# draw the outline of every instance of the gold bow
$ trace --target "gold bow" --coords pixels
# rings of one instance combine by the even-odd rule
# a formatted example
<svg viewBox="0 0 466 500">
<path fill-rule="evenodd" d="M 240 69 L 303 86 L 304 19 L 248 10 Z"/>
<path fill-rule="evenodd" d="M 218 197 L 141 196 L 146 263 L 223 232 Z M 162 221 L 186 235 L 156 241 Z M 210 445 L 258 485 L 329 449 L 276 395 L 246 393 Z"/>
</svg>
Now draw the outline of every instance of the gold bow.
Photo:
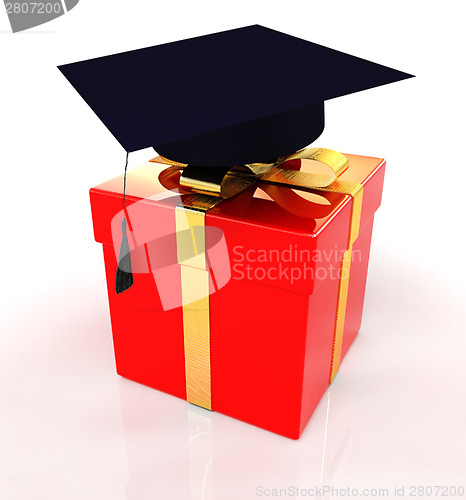
<svg viewBox="0 0 466 500">
<path fill-rule="evenodd" d="M 273 163 L 253 163 L 229 169 L 191 166 L 166 159 L 160 156 L 150 161 L 171 166 L 162 173 L 160 180 L 168 189 L 176 189 L 183 194 L 189 194 L 176 209 L 176 219 L 178 261 L 181 267 L 184 341 L 187 401 L 211 410 L 210 368 L 209 272 L 206 265 L 205 248 L 205 238 L 194 237 L 194 227 L 205 228 L 205 213 L 223 200 L 235 196 L 254 184 L 258 184 L 272 199 L 286 209 L 298 215 L 318 218 L 323 216 L 317 205 L 306 197 L 306 192 L 322 194 L 335 193 L 352 196 L 352 205 L 347 249 L 341 259 L 337 302 L 329 383 L 333 381 L 340 365 L 351 260 L 352 246 L 359 233 L 363 188 L 360 184 L 338 180 L 339 176 L 349 167 L 347 157 L 335 151 L 321 148 L 305 148 L 295 153 L 278 159 Z M 316 162 L 319 167 L 316 172 Z"/>
</svg>

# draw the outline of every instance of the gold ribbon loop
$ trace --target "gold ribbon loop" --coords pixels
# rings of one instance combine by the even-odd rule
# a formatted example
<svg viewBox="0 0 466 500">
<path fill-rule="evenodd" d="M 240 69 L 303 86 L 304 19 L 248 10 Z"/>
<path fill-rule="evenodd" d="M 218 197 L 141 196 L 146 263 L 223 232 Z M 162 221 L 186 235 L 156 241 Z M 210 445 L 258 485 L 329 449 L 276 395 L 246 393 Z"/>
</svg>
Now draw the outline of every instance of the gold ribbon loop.
<svg viewBox="0 0 466 500">
<path fill-rule="evenodd" d="M 296 187 L 313 188 L 326 187 L 333 183 L 349 166 L 347 158 L 340 153 L 333 150 L 321 148 L 305 148 L 293 154 L 279 159 L 276 162 L 277 167 L 271 169 L 261 175 L 261 180 L 281 184 L 292 185 Z M 301 165 L 299 170 L 287 170 L 282 168 L 278 168 L 293 160 L 301 160 Z M 316 166 L 315 163 L 308 164 L 306 160 L 317 162 L 326 166 L 329 172 L 325 173 L 315 173 Z"/>
</svg>

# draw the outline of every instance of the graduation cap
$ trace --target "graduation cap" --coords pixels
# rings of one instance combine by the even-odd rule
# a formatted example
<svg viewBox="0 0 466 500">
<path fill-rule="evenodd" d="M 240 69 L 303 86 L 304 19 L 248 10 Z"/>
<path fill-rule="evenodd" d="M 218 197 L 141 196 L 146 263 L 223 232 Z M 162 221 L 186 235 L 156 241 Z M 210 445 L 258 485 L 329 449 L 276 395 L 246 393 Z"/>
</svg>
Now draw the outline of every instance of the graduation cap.
<svg viewBox="0 0 466 500">
<path fill-rule="evenodd" d="M 257 162 L 271 163 L 281 156 L 291 154 L 308 145 L 320 136 L 324 127 L 324 101 L 411 77 L 411 75 L 257 25 L 241 28 L 60 66 L 60 70 L 128 153 L 151 146 L 161 155 L 181 163 L 206 167 L 226 167 Z M 129 252 L 126 237 L 126 222 L 123 216 L 123 237 L 118 269 L 121 275 L 122 255 Z M 117 277 L 116 293 L 132 285 L 132 277 L 130 273 L 122 280 Z"/>
<path fill-rule="evenodd" d="M 246 27 L 60 66 L 60 70 L 128 153 L 151 146 L 161 155 L 182 163 L 216 167 L 261 162 L 273 162 L 278 157 L 293 153 L 311 143 L 320 136 L 324 127 L 324 101 L 411 77 L 411 75 L 257 25 Z"/>
</svg>

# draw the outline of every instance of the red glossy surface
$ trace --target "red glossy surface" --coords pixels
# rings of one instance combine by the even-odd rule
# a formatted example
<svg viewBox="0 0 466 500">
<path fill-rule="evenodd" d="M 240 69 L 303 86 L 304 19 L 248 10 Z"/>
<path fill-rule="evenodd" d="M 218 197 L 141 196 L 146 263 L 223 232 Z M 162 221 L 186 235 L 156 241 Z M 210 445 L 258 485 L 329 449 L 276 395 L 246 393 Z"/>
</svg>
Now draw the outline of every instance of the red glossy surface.
<svg viewBox="0 0 466 500">
<path fill-rule="evenodd" d="M 208 256 L 212 275 L 210 301 L 212 404 L 214 410 L 291 438 L 298 438 L 328 385 L 338 284 L 336 272 L 339 257 L 347 242 L 351 201 L 346 195 L 333 200 L 330 214 L 318 219 L 311 219 L 312 211 L 304 217 L 293 215 L 265 197 L 252 197 L 248 193 L 222 203 L 206 215 Z M 180 293 L 179 270 L 176 260 L 174 208 L 180 197 L 174 193 L 166 193 L 157 180 L 162 166 L 150 163 L 128 173 L 127 201 L 133 266 L 135 270 L 133 287 L 117 296 L 114 290 L 116 260 L 113 239 L 118 247 L 121 234 L 117 229 L 121 220 L 121 176 L 90 190 L 96 240 L 103 244 L 117 371 L 120 375 L 182 398 L 186 397 L 184 366 L 182 312 L 179 301 Z M 360 234 L 353 249 L 343 347 L 343 357 L 357 334 L 361 322 L 373 219 L 373 215 L 380 203 L 385 162 L 379 159 L 347 155 L 351 166 L 341 179 L 362 183 L 364 187 Z M 276 272 L 279 265 L 289 268 L 289 274 Z M 302 277 L 291 280 L 291 269 Z M 159 193 L 170 196 L 164 199 L 155 199 Z M 250 275 L 245 272 L 245 265 L 250 265 Z"/>
</svg>

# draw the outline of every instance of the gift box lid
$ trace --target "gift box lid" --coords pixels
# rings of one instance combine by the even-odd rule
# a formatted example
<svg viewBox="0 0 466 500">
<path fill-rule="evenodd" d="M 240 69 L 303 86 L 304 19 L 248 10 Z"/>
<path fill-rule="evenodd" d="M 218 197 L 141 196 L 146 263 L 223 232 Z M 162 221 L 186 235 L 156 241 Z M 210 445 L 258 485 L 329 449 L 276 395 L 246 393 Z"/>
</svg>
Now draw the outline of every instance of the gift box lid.
<svg viewBox="0 0 466 500">
<path fill-rule="evenodd" d="M 252 188 L 228 200 L 223 201 L 206 213 L 206 247 L 211 270 L 216 275 L 216 282 L 226 282 L 220 275 L 233 272 L 235 263 L 245 257 L 251 257 L 249 264 L 254 268 L 267 266 L 260 257 L 272 256 L 272 260 L 279 256 L 292 259 L 299 254 L 312 255 L 316 253 L 331 256 L 331 259 L 297 263 L 297 265 L 312 266 L 315 279 L 292 281 L 286 275 L 269 279 L 259 276 L 254 272 L 244 276 L 244 280 L 255 281 L 263 285 L 288 289 L 297 293 L 311 294 L 320 284 L 324 272 L 319 273 L 318 269 L 338 265 L 342 253 L 347 249 L 352 200 L 348 195 L 332 195 L 329 205 L 311 208 L 305 213 L 291 212 L 270 199 L 259 189 Z M 126 191 L 126 209 L 133 274 L 146 273 L 169 266 L 177 266 L 175 211 L 182 197 L 163 186 L 163 174 L 167 169 L 166 165 L 150 162 L 128 172 Z M 117 257 L 121 236 L 123 176 L 119 176 L 90 189 L 95 240 L 106 245 L 113 245 Z M 377 158 L 346 155 L 351 166 L 338 179 L 362 184 L 364 191 L 361 215 L 360 232 L 370 222 L 381 201 L 385 161 Z"/>
<path fill-rule="evenodd" d="M 152 146 L 159 154 L 182 163 L 214 167 L 259 162 L 273 162 L 277 157 L 290 154 L 310 144 L 321 134 L 324 127 L 324 101 L 408 78 L 412 75 L 399 71 L 258 25 L 254 25 L 232 30 L 60 66 L 61 71 L 127 152 Z"/>
</svg>

